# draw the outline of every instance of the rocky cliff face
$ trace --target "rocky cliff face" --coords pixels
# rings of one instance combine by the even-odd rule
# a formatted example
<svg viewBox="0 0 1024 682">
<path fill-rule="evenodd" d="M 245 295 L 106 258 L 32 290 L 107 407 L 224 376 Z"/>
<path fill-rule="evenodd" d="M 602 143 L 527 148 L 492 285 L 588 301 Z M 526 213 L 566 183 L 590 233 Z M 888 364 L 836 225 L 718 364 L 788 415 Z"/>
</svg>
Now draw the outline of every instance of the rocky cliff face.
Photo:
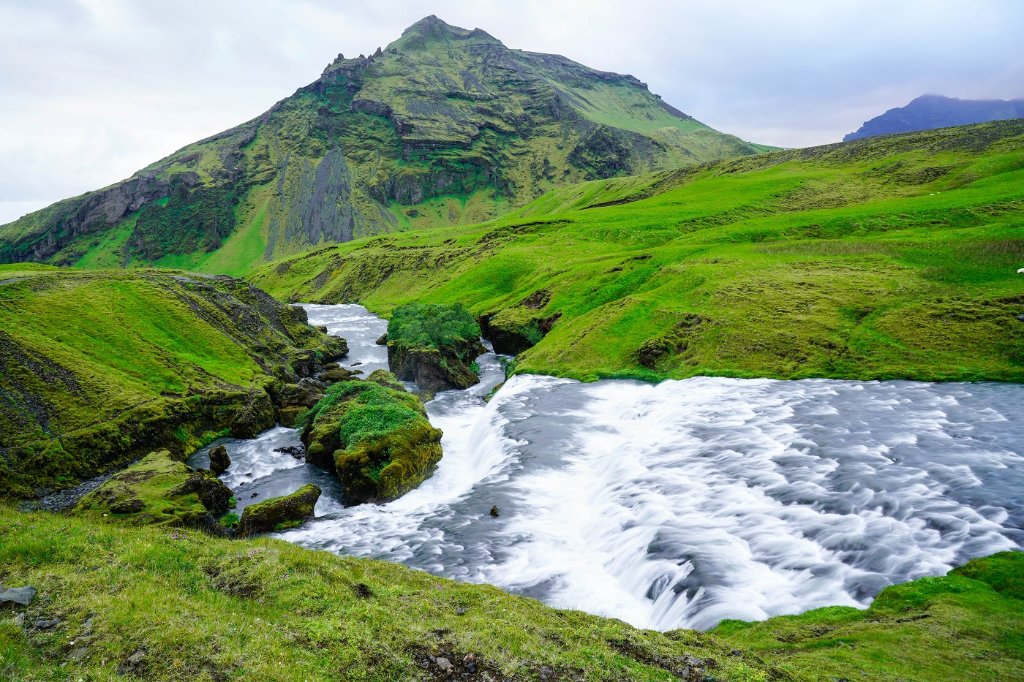
<svg viewBox="0 0 1024 682">
<path fill-rule="evenodd" d="M 925 95 L 915 99 L 905 106 L 891 109 L 863 124 L 860 129 L 845 136 L 844 141 L 891 134 L 919 131 L 1024 117 L 1024 100 L 964 100 L 935 95 Z"/>
<path fill-rule="evenodd" d="M 291 253 L 322 242 L 336 242 L 404 227 L 480 221 L 525 202 L 556 185 L 756 152 L 757 147 L 711 129 L 665 103 L 634 77 L 592 70 L 563 57 L 510 49 L 482 30 L 464 30 L 430 16 L 407 29 L 399 40 L 370 56 L 347 59 L 340 54 L 318 79 L 254 120 L 191 145 L 110 187 L 63 201 L 0 228 L 0 262 L 31 260 L 68 264 L 116 266 L 168 262 L 224 272 L 238 272 L 258 260 Z"/>
</svg>

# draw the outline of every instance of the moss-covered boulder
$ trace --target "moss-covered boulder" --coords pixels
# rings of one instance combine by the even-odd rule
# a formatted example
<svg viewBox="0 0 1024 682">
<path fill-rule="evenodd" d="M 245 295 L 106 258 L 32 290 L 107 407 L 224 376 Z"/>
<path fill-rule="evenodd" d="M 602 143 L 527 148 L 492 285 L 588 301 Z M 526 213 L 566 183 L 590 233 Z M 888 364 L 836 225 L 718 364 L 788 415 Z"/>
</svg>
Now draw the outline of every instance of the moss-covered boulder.
<svg viewBox="0 0 1024 682">
<path fill-rule="evenodd" d="M 228 453 L 226 447 L 222 445 L 218 445 L 210 450 L 210 469 L 214 474 L 219 475 L 223 473 L 230 467 L 231 461 Z"/>
<path fill-rule="evenodd" d="M 243 511 L 237 530 L 238 534 L 243 537 L 258 533 L 274 532 L 297 527 L 313 516 L 315 505 L 322 492 L 318 485 L 306 484 L 291 494 L 274 498 L 246 507 Z"/>
<path fill-rule="evenodd" d="M 192 469 L 183 463 L 174 459 L 169 451 L 152 452 L 140 461 L 115 475 L 80 500 L 71 512 L 75 515 L 126 522 L 136 525 L 157 525 L 201 528 L 205 530 L 219 532 L 218 518 L 226 514 L 231 504 L 232 492 L 212 472 Z"/>
<path fill-rule="evenodd" d="M 352 504 L 392 500 L 413 489 L 429 476 L 442 456 L 440 441 L 443 432 L 430 425 L 421 402 L 417 397 L 403 390 L 392 374 L 374 372 L 374 380 L 340 382 L 330 387 L 325 396 L 307 415 L 302 437 L 309 460 L 334 469 L 345 490 L 345 502 Z"/>
<path fill-rule="evenodd" d="M 395 309 L 389 322 L 387 337 L 388 359 L 390 369 L 401 380 L 414 382 L 422 390 L 430 392 L 455 388 L 466 388 L 480 381 L 475 359 L 486 350 L 480 342 L 480 325 L 462 305 L 406 304 Z"/>
</svg>

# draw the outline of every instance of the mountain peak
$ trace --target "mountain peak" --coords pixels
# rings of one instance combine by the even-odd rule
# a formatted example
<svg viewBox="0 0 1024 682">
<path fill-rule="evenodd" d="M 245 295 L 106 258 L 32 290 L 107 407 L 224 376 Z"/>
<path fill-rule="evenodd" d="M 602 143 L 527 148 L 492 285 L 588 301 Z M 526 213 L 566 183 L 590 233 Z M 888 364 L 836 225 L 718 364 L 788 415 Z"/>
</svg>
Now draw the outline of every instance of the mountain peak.
<svg viewBox="0 0 1024 682">
<path fill-rule="evenodd" d="M 451 25 L 434 15 L 430 15 L 416 22 L 403 31 L 400 42 L 408 43 L 410 39 L 419 39 L 423 41 L 441 40 L 443 41 L 462 40 L 470 38 L 481 38 L 490 42 L 501 43 L 497 39 L 479 28 L 471 30 Z"/>
<path fill-rule="evenodd" d="M 915 98 L 905 106 L 893 108 L 878 116 L 865 122 L 858 130 L 845 136 L 844 142 L 867 137 L 925 130 L 1024 117 L 1024 100 L 974 100 L 962 99 L 935 94 L 926 94 Z"/>
</svg>

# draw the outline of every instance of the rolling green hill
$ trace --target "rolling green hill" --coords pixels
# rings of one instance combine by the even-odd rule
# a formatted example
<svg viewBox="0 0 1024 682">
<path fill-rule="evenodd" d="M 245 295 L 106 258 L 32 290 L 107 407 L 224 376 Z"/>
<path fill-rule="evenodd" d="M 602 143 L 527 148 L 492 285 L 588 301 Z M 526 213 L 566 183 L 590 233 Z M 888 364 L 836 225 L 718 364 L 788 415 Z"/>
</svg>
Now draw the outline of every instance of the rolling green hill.
<svg viewBox="0 0 1024 682">
<path fill-rule="evenodd" d="M 228 277 L 203 277 L 153 270 L 83 272 L 36 265 L 0 266 L 0 497 L 30 497 L 48 489 L 64 487 L 124 464 L 154 449 L 168 449 L 180 456 L 190 453 L 200 442 L 225 432 L 248 438 L 275 424 L 273 397 L 284 383 L 294 382 L 302 369 L 318 363 L 317 356 L 342 353 L 344 345 L 305 323 L 304 316 L 245 283 Z"/>
<path fill-rule="evenodd" d="M 634 77 L 592 70 L 563 57 L 509 49 L 484 31 L 460 29 L 431 16 L 408 28 L 400 39 L 369 57 L 337 58 L 318 79 L 249 122 L 188 146 L 109 187 L 60 202 L 0 228 L 0 262 L 33 261 L 106 268 L 148 264 L 238 275 L 254 263 L 307 249 L 312 245 L 420 226 L 479 222 L 521 205 L 555 186 L 753 153 L 764 149 L 711 129 L 663 102 Z"/>
<path fill-rule="evenodd" d="M 321 249 L 261 267 L 250 280 L 281 299 L 363 303 L 380 314 L 408 301 L 463 303 L 493 326 L 532 342 L 549 333 L 519 356 L 518 370 L 589 379 L 618 376 L 656 378 L 700 375 L 1024 381 L 1024 277 L 1015 273 L 1024 263 L 1024 121 L 1016 120 L 781 152 L 626 178 L 595 181 L 553 191 L 509 215 L 478 226 L 427 230 L 384 236 Z"/>
</svg>

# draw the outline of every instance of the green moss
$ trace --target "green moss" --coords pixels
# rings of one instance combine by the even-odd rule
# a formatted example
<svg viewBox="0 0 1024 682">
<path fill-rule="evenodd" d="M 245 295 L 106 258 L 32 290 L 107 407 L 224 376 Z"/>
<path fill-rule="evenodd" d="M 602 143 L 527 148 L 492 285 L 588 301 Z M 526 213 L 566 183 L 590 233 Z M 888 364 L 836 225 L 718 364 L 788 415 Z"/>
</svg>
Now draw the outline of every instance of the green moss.
<svg viewBox="0 0 1024 682">
<path fill-rule="evenodd" d="M 283 367 L 272 376 L 265 367 L 305 362 L 317 352 L 332 354 L 342 350 L 344 343 L 305 324 L 300 314 L 240 281 L 224 278 L 208 279 L 161 271 L 95 272 L 25 268 L 25 275 L 0 287 L 0 443 L 0 496 L 33 496 L 42 489 L 68 485 L 126 463 L 156 449 L 167 448 L 180 455 L 225 434 L 248 437 L 274 424 L 273 408 L 267 389 L 284 380 L 295 380 L 294 370 Z"/>
<path fill-rule="evenodd" d="M 397 498 L 419 485 L 429 475 L 442 456 L 440 444 L 441 432 L 430 425 L 419 399 L 403 390 L 393 376 L 379 384 L 372 380 L 339 382 L 330 387 L 322 400 L 307 413 L 303 437 L 310 459 L 333 466 L 350 502 L 379 501 Z"/>
<path fill-rule="evenodd" d="M 229 506 L 230 490 L 209 472 L 192 470 L 184 464 L 173 459 L 168 451 L 150 453 L 139 462 L 117 473 L 79 501 L 72 512 L 76 515 L 97 520 L 126 522 L 136 525 L 156 525 L 212 528 L 215 518 L 225 513 Z"/>
<path fill-rule="evenodd" d="M 458 303 L 452 305 L 411 303 L 396 307 L 391 314 L 388 325 L 388 343 L 398 343 L 410 346 L 422 346 L 436 348 L 453 345 L 462 342 L 475 342 L 480 336 L 480 328 L 475 319 L 464 306 Z"/>
<path fill-rule="evenodd" d="M 321 489 L 313 484 L 307 484 L 290 494 L 265 500 L 245 508 L 238 523 L 238 532 L 242 537 L 263 532 L 277 532 L 297 527 L 313 516 L 316 503 L 321 493 Z"/>
</svg>

